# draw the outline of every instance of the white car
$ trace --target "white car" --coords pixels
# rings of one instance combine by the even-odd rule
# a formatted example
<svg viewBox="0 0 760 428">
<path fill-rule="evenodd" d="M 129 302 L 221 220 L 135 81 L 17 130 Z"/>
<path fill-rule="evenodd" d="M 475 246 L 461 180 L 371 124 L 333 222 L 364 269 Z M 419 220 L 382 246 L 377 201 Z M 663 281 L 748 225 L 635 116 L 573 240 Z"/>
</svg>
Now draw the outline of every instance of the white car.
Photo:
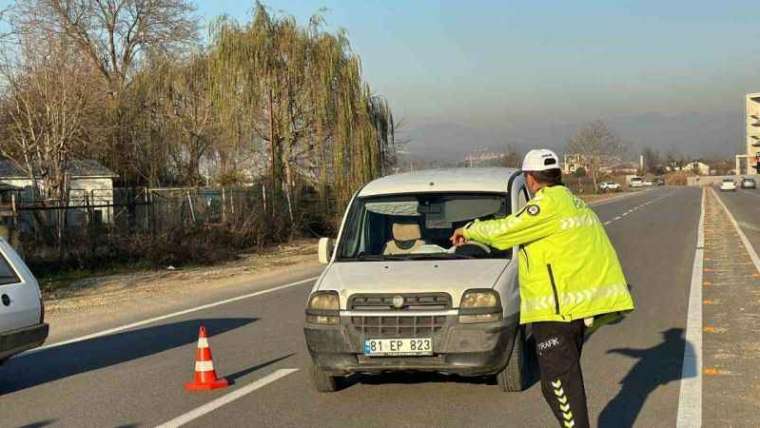
<svg viewBox="0 0 760 428">
<path fill-rule="evenodd" d="M 730 178 L 726 178 L 724 179 L 723 179 L 720 185 L 720 190 L 723 191 L 736 191 L 736 184 L 734 180 Z"/>
<path fill-rule="evenodd" d="M 48 326 L 44 321 L 44 307 L 39 287 L 37 281 L 29 269 L 15 251 L 4 239 L 0 238 L 0 364 L 12 356 L 22 352 L 42 345 L 48 336 Z"/>
<path fill-rule="evenodd" d="M 473 242 L 455 248 L 448 240 L 455 229 L 473 220 L 500 217 L 521 211 L 529 198 L 522 175 L 517 169 L 497 168 L 465 168 L 414 172 L 384 177 L 370 182 L 355 194 L 344 217 L 335 248 L 331 239 L 320 239 L 319 258 L 327 266 L 313 288 L 307 303 L 305 329 L 306 343 L 312 358 L 311 378 L 319 392 L 335 391 L 341 378 L 354 373 L 379 373 L 397 371 L 439 372 L 467 376 L 494 376 L 504 391 L 521 391 L 530 375 L 527 363 L 526 330 L 519 325 L 520 304 L 517 277 L 518 270 L 516 252 L 525 250 L 518 247 L 502 251 Z"/>
<path fill-rule="evenodd" d="M 599 187 L 602 192 L 616 192 L 621 190 L 622 188 L 620 184 L 616 182 L 610 181 L 607 181 L 600 183 Z"/>
<path fill-rule="evenodd" d="M 640 177 L 632 177 L 629 182 L 629 186 L 632 188 L 637 188 L 642 187 L 644 186 L 644 182 L 642 178 Z"/>
<path fill-rule="evenodd" d="M 642 186 L 646 187 L 650 187 L 654 185 L 654 183 L 650 180 L 646 180 L 642 181 Z"/>
</svg>

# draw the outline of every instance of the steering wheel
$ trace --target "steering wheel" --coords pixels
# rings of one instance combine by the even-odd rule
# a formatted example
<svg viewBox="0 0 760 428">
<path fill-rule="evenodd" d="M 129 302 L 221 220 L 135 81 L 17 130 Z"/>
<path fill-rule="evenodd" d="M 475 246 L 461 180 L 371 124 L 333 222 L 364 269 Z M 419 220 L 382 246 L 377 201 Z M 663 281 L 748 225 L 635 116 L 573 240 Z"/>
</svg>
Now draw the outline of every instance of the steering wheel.
<svg viewBox="0 0 760 428">
<path fill-rule="evenodd" d="M 491 248 L 484 244 L 476 241 L 468 241 L 463 244 L 457 247 L 454 253 L 460 255 L 475 257 L 483 257 L 491 254 L 492 251 Z"/>
</svg>

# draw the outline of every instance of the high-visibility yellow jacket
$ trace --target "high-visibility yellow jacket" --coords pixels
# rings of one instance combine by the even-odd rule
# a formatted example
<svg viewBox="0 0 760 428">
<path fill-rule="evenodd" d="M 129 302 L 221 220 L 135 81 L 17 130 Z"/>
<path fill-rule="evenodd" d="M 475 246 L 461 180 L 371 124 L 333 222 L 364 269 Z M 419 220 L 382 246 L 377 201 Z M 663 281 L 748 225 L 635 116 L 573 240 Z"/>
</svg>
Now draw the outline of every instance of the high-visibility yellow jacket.
<svg viewBox="0 0 760 428">
<path fill-rule="evenodd" d="M 520 245 L 518 261 L 521 303 L 521 324 L 542 321 L 571 321 L 607 313 L 629 311 L 634 308 L 634 303 L 616 253 L 603 227 L 595 213 L 581 200 L 575 196 L 565 186 L 553 186 L 541 188 L 520 212 L 500 219 L 472 222 L 464 228 L 465 239 L 478 241 L 499 249 L 505 249 Z"/>
</svg>

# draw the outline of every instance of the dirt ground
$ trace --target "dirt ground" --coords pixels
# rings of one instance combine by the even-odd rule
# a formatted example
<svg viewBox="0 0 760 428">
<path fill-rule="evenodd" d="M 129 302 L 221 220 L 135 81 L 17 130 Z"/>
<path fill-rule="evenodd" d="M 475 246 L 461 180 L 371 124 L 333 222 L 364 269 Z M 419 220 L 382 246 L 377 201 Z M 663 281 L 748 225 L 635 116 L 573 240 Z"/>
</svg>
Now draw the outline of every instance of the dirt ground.
<svg viewBox="0 0 760 428">
<path fill-rule="evenodd" d="M 176 269 L 169 267 L 160 271 L 145 271 L 123 274 L 85 278 L 77 281 L 64 288 L 44 293 L 46 312 L 54 318 L 59 315 L 129 302 L 139 301 L 141 297 L 151 296 L 151 300 L 167 295 L 190 292 L 201 286 L 204 290 L 230 287 L 276 271 L 317 265 L 317 240 L 308 239 L 295 241 L 272 248 L 258 254 L 241 254 L 237 260 L 216 266 Z"/>
</svg>

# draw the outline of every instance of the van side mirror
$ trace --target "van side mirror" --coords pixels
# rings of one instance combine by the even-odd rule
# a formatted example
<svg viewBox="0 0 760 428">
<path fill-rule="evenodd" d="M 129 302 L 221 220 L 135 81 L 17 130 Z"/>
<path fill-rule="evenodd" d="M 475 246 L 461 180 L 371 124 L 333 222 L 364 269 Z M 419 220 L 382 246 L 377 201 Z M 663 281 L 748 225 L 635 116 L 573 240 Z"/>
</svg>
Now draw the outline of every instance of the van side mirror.
<svg viewBox="0 0 760 428">
<path fill-rule="evenodd" d="M 324 237 L 320 238 L 318 246 L 318 259 L 321 264 L 328 264 L 332 258 L 333 253 L 334 249 L 334 239 Z"/>
</svg>

